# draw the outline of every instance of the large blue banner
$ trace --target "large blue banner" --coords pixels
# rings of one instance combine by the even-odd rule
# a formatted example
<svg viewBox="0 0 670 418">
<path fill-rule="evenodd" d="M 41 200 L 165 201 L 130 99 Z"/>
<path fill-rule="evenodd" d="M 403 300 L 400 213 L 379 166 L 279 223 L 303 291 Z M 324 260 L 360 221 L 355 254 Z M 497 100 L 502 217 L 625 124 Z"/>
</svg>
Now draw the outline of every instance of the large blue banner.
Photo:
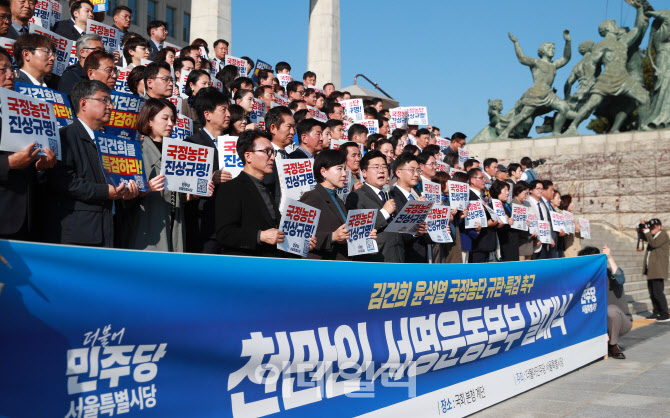
<svg viewBox="0 0 670 418">
<path fill-rule="evenodd" d="M 381 416 L 466 415 L 571 371 L 606 354 L 606 259 L 603 255 L 566 259 L 473 265 L 436 265 L 386 264 L 156 253 L 35 244 L 0 240 L 0 349 L 0 414 L 12 417 L 70 417 L 118 415 L 152 417 L 262 416 L 277 413 L 288 416 Z"/>
</svg>

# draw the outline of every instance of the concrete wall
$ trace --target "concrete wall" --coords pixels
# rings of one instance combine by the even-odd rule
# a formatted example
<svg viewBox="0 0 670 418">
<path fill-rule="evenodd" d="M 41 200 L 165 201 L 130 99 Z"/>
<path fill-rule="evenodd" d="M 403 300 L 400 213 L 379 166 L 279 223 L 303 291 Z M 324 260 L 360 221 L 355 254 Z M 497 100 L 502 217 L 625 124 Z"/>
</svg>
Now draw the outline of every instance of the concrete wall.
<svg viewBox="0 0 670 418">
<path fill-rule="evenodd" d="M 562 194 L 570 193 L 573 197 L 574 212 L 596 224 L 601 224 L 622 233 L 632 235 L 639 220 L 657 217 L 666 225 L 670 225 L 670 130 L 659 131 L 558 138 L 514 140 L 510 141 L 465 145 L 471 154 L 482 161 L 488 157 L 496 157 L 504 164 L 519 162 L 522 157 L 528 156 L 535 160 L 543 158 L 547 161 L 535 169 L 541 179 L 551 179 Z"/>
</svg>

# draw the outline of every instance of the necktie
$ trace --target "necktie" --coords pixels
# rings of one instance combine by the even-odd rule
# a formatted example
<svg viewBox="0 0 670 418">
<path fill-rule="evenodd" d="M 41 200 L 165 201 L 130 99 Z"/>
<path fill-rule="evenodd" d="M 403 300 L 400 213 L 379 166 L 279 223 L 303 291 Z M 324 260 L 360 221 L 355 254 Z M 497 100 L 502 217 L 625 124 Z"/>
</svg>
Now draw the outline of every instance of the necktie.
<svg viewBox="0 0 670 418">
<path fill-rule="evenodd" d="M 409 196 L 408 200 L 415 200 L 414 196 L 410 193 Z"/>
<path fill-rule="evenodd" d="M 386 201 L 386 196 L 384 192 L 380 190 L 379 195 L 383 203 L 386 203 L 387 199 Z"/>
<path fill-rule="evenodd" d="M 24 35 L 29 33 L 29 31 L 27 27 L 23 26 L 22 27 L 19 32 L 20 32 L 21 35 Z"/>
<path fill-rule="evenodd" d="M 285 150 L 280 149 L 279 151 L 278 149 L 278 153 L 282 156 L 283 159 L 287 159 L 287 154 Z"/>
<path fill-rule="evenodd" d="M 540 202 L 537 203 L 538 209 L 540 220 L 544 221 L 543 213 L 542 210 Z"/>
</svg>

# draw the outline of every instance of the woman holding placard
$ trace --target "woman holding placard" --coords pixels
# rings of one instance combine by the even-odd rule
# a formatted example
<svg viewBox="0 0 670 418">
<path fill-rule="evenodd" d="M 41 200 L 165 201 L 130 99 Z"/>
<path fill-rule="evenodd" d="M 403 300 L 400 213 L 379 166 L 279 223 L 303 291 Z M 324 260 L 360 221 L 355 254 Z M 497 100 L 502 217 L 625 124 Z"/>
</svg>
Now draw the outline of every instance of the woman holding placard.
<svg viewBox="0 0 670 418">
<path fill-rule="evenodd" d="M 514 230 L 513 228 L 513 233 L 517 233 L 519 236 L 519 259 L 522 261 L 531 259 L 533 252 L 533 242 L 537 237 L 537 233 L 528 234 L 528 231 Z M 515 205 L 527 206 L 525 203 L 528 197 L 529 191 L 529 186 L 527 182 L 523 181 L 518 181 L 513 188 L 513 194 L 512 207 Z M 527 227 L 531 222 L 526 221 Z"/>
<path fill-rule="evenodd" d="M 500 248 L 502 261 L 519 261 L 519 236 L 516 230 L 512 230 L 510 226 L 513 222 L 511 207 L 507 202 L 509 195 L 509 183 L 499 180 L 495 180 L 489 190 L 491 197 L 500 201 L 503 205 L 504 213 L 507 218 L 507 222 L 500 221 L 496 230 Z"/>
<path fill-rule="evenodd" d="M 563 210 L 560 208 L 561 202 L 561 195 L 559 191 L 555 190 L 553 197 L 550 203 L 551 205 L 557 213 L 563 214 Z M 564 254 L 565 250 L 565 243 L 564 239 L 567 234 L 564 236 L 558 236 L 557 239 L 556 246 L 558 258 L 562 258 L 566 256 Z"/>
<path fill-rule="evenodd" d="M 563 237 L 564 241 L 564 257 L 575 257 L 582 248 L 581 243 L 580 226 L 579 222 L 573 222 L 575 231 L 574 234 L 567 234 Z M 572 215 L 573 208 L 574 208 L 571 195 L 567 194 L 561 196 L 561 199 L 559 207 L 565 216 L 566 211 Z"/>
</svg>

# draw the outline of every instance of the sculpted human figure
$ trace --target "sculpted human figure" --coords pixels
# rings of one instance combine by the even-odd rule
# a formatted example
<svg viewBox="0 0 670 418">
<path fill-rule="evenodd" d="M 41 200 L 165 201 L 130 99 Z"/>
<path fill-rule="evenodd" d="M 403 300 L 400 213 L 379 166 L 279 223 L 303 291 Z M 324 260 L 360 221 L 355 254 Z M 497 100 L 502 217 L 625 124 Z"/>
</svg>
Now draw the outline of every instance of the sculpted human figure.
<svg viewBox="0 0 670 418">
<path fill-rule="evenodd" d="M 603 21 L 599 26 L 599 32 L 605 39 L 594 46 L 592 53 L 593 62 L 597 69 L 602 65 L 602 71 L 590 91 L 591 95 L 585 105 L 581 108 L 565 134 L 567 136 L 578 136 L 577 126 L 584 120 L 602 103 L 605 98 L 613 96 L 625 96 L 633 99 L 633 101 L 626 101 L 615 117 L 611 132 L 618 132 L 621 126 L 631 112 L 638 106 L 638 112 L 641 116 L 646 115 L 647 106 L 649 102 L 649 95 L 639 82 L 629 75 L 626 69 L 629 47 L 639 40 L 640 32 L 646 25 L 646 17 L 644 13 L 642 4 L 635 0 L 629 0 L 631 5 L 637 8 L 635 27 L 627 33 L 612 20 Z"/>
<path fill-rule="evenodd" d="M 555 52 L 555 46 L 552 42 L 543 43 L 538 50 L 539 59 L 525 56 L 515 36 L 509 34 L 510 39 L 514 44 L 516 54 L 520 63 L 530 67 L 534 82 L 532 87 L 526 91 L 520 100 L 513 119 L 498 138 L 502 140 L 508 138 L 510 133 L 522 122 L 529 117 L 541 115 L 555 109 L 558 113 L 554 121 L 554 133 L 560 133 L 567 116 L 571 117 L 568 104 L 557 96 L 553 90 L 552 85 L 555 78 L 557 69 L 566 65 L 571 57 L 571 38 L 568 30 L 565 30 L 563 35 L 566 42 L 563 57 L 552 62 Z"/>
<path fill-rule="evenodd" d="M 664 129 L 670 127 L 670 10 L 659 10 L 657 11 L 647 11 L 645 15 L 655 18 L 652 27 L 649 38 L 649 43 L 656 53 L 656 58 L 652 63 L 655 69 L 654 91 L 649 112 L 647 118 L 643 120 L 642 128 L 646 130 L 651 129 Z"/>
<path fill-rule="evenodd" d="M 595 74 L 596 68 L 593 62 L 592 55 L 592 50 L 595 42 L 588 40 L 581 43 L 578 48 L 579 53 L 584 57 L 575 65 L 564 86 L 564 96 L 566 101 L 574 106 L 578 105 L 584 98 L 591 87 L 595 82 Z M 571 95 L 571 89 L 575 82 L 578 82 L 578 89 L 574 96 Z"/>
</svg>

